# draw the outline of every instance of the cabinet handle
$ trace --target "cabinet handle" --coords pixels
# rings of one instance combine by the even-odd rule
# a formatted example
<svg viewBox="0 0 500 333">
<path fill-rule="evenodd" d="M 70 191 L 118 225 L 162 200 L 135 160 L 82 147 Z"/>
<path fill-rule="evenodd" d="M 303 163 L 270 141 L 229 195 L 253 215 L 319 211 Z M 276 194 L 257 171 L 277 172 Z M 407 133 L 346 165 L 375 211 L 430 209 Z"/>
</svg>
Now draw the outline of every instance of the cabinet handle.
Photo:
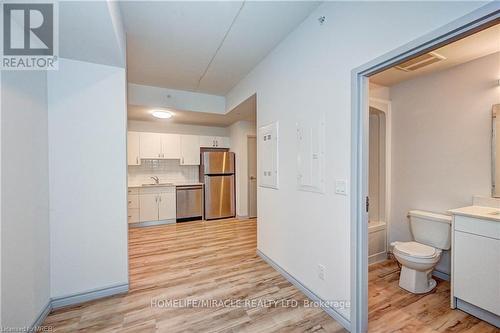
<svg viewBox="0 0 500 333">
<path fill-rule="evenodd" d="M 139 157 L 136 157 L 136 164 L 139 164 Z"/>
<path fill-rule="evenodd" d="M 133 202 L 129 201 L 127 202 L 130 204 Z"/>
<path fill-rule="evenodd" d="M 128 218 L 132 218 L 133 217 L 129 215 Z"/>
<path fill-rule="evenodd" d="M 155 201 L 157 204 L 158 200 L 158 196 L 155 197 Z"/>
<path fill-rule="evenodd" d="M 162 200 L 160 195 L 159 198 L 160 203 Z"/>
</svg>

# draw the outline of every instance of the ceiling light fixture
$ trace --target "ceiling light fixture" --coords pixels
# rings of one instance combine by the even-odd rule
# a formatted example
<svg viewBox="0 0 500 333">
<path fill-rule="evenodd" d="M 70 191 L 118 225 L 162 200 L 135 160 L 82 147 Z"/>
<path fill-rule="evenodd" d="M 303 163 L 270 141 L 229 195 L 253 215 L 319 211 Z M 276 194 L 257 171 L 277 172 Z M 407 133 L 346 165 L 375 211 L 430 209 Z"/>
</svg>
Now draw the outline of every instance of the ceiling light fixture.
<svg viewBox="0 0 500 333">
<path fill-rule="evenodd" d="M 154 110 L 153 109 L 152 116 L 161 119 L 168 119 L 172 117 L 173 115 L 172 113 L 168 111 Z"/>
</svg>

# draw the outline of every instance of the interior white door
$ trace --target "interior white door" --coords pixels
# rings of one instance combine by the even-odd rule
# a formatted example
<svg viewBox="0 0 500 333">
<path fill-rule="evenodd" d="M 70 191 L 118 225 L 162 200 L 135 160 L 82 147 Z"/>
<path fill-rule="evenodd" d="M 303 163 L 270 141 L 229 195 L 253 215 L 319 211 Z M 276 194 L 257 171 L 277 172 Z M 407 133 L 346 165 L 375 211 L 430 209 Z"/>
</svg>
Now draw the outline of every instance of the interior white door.
<svg viewBox="0 0 500 333">
<path fill-rule="evenodd" d="M 199 136 L 193 135 L 182 135 L 180 139 L 181 147 L 181 165 L 200 165 L 200 140 Z"/>
<path fill-rule="evenodd" d="M 248 137 L 247 143 L 248 165 L 248 216 L 251 218 L 257 217 L 257 146 L 256 137 Z"/>
<path fill-rule="evenodd" d="M 153 221 L 157 221 L 159 218 L 159 194 L 155 193 L 148 193 L 139 195 L 140 217 L 140 222 Z"/>
<path fill-rule="evenodd" d="M 175 187 L 172 187 L 163 192 L 159 195 L 159 220 L 163 220 L 174 219 L 176 218 L 176 196 Z"/>
<path fill-rule="evenodd" d="M 180 136 L 179 134 L 161 134 L 161 136 L 162 158 L 169 159 L 181 159 Z"/>
<path fill-rule="evenodd" d="M 157 133 L 140 133 L 140 154 L 141 158 L 148 159 L 155 159 L 162 158 L 162 151 L 161 134 Z"/>
<path fill-rule="evenodd" d="M 127 135 L 127 164 L 130 165 L 139 165 L 141 164 L 140 155 L 140 133 L 138 132 L 128 132 Z"/>
</svg>

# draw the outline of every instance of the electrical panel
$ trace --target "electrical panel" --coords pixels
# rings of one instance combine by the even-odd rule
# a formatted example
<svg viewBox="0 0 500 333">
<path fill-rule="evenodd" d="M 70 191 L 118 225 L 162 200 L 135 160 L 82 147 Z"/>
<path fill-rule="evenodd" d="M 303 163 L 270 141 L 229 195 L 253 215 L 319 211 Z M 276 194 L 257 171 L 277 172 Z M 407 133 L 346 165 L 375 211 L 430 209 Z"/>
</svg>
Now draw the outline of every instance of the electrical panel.
<svg viewBox="0 0 500 333">
<path fill-rule="evenodd" d="M 278 187 L 278 123 L 277 122 L 264 126 L 260 127 L 258 133 L 259 164 L 259 186 L 277 189 Z"/>
<path fill-rule="evenodd" d="M 297 123 L 297 182 L 299 190 L 324 193 L 325 189 L 325 124 L 324 120 L 313 119 L 315 120 L 305 120 Z"/>
</svg>

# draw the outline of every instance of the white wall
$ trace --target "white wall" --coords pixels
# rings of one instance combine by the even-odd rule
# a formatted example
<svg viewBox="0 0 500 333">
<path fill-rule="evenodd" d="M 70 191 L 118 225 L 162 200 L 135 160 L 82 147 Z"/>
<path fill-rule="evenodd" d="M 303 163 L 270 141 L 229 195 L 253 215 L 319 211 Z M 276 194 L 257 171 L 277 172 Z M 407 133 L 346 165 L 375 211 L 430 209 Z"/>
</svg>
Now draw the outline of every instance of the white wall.
<svg viewBox="0 0 500 333">
<path fill-rule="evenodd" d="M 175 109 L 202 112 L 222 114 L 226 113 L 225 105 L 225 98 L 222 96 L 178 90 L 128 83 L 128 103 L 131 105 L 135 105 L 155 107 L 170 107 Z"/>
<path fill-rule="evenodd" d="M 126 153 L 126 83 L 125 70 L 121 68 L 69 60 L 61 58 L 58 71 L 48 72 L 49 139 L 50 220 L 51 232 L 51 297 L 60 297 L 128 283 L 127 258 Z"/>
<path fill-rule="evenodd" d="M 391 240 L 411 240 L 407 212 L 411 209 L 429 210 L 443 213 L 450 209 L 472 204 L 472 195 L 490 196 L 491 190 L 491 105 L 500 103 L 500 88 L 496 83 L 500 75 L 500 52 L 452 68 L 444 71 L 403 82 L 391 87 L 393 136 L 392 145 L 392 187 Z M 445 257 L 438 270 L 449 273 L 448 257 Z"/>
<path fill-rule="evenodd" d="M 236 212 L 237 216 L 244 217 L 248 217 L 248 151 L 247 140 L 248 136 L 256 136 L 256 128 L 255 123 L 246 121 L 238 121 L 229 127 L 230 138 L 231 142 L 231 149 L 235 154 L 236 176 Z"/>
<path fill-rule="evenodd" d="M 169 159 L 167 160 L 142 160 L 140 166 L 128 166 L 128 186 L 140 186 L 140 185 L 152 182 L 151 176 L 157 176 L 162 184 L 168 182 L 179 184 L 186 183 L 195 183 L 199 182 L 199 166 L 195 165 L 180 165 L 180 160 L 176 159 Z"/>
<path fill-rule="evenodd" d="M 160 121 L 144 121 L 128 120 L 128 130 L 131 131 L 145 132 L 162 133 L 169 133 L 182 134 L 193 135 L 216 136 L 229 136 L 229 131 L 227 127 L 218 127 L 206 126 L 192 125 L 169 123 L 164 122 Z"/>
<path fill-rule="evenodd" d="M 329 2 L 321 5 L 226 96 L 226 109 L 230 110 L 256 92 L 258 127 L 279 120 L 280 136 L 279 142 L 280 190 L 258 188 L 258 248 L 307 287 L 325 300 L 350 300 L 350 197 L 334 194 L 334 179 L 350 179 L 351 109 L 351 70 L 438 27 L 479 7 L 482 3 L 462 2 L 450 4 L 446 2 Z M 296 187 L 296 119 L 305 114 L 311 117 L 326 114 L 326 194 L 299 192 Z M 326 268 L 326 280 L 319 280 L 317 264 L 323 264 Z M 327 21 L 321 26 L 317 19 L 324 15 Z M 345 317 L 349 317 L 349 309 L 339 309 Z"/>
<path fill-rule="evenodd" d="M 49 208 L 48 195 L 49 187 L 48 176 L 47 89 L 45 72 L 27 71 L 6 71 L 2 73 L 1 124 L 1 149 L 2 153 L 1 166 L 1 202 L 2 210 L 1 220 L 2 224 L 1 245 L 1 314 L 3 327 L 30 327 L 48 303 L 50 295 L 49 272 L 50 265 L 49 256 Z"/>
</svg>

